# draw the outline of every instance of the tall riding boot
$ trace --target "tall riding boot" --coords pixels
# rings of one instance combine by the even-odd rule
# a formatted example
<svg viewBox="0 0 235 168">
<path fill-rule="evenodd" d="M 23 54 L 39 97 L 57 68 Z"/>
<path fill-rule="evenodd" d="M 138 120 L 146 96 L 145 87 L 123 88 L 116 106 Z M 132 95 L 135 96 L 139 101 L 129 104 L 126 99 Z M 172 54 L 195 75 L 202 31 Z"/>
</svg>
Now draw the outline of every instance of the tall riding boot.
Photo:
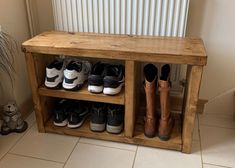
<svg viewBox="0 0 235 168">
<path fill-rule="evenodd" d="M 146 96 L 146 110 L 145 123 L 144 130 L 145 136 L 149 137 L 150 138 L 154 137 L 156 134 L 156 113 L 155 109 L 156 93 L 156 89 L 157 75 L 158 71 L 156 67 L 152 64 L 149 64 L 144 67 L 145 83 L 145 87 L 144 85 Z"/>
<path fill-rule="evenodd" d="M 159 81 L 158 82 L 158 88 L 160 96 L 160 100 L 161 116 L 159 124 L 159 128 L 158 133 L 160 139 L 165 141 L 169 140 L 173 127 L 174 123 L 174 119 L 172 117 L 170 110 L 170 101 L 169 97 L 170 85 L 169 77 L 170 71 L 170 66 L 167 64 L 163 66 L 161 70 L 161 76 Z"/>
</svg>

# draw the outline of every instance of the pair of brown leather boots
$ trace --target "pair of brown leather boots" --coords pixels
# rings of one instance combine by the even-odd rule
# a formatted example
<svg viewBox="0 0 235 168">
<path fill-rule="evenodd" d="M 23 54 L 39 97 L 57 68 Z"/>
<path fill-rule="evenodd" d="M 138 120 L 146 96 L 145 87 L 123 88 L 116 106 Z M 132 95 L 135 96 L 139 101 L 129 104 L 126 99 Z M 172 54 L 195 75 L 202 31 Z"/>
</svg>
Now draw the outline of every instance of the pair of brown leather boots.
<svg viewBox="0 0 235 168">
<path fill-rule="evenodd" d="M 165 141 L 169 140 L 173 127 L 174 123 L 174 120 L 170 112 L 169 92 L 170 88 L 170 78 L 169 80 L 170 72 L 170 68 L 169 64 L 164 65 L 161 69 L 161 75 L 159 81 L 158 78 L 158 71 L 155 65 L 151 64 L 147 64 L 144 68 L 145 82 L 144 86 L 146 95 L 146 106 L 145 127 L 144 131 L 145 135 L 146 136 L 151 138 L 155 136 L 157 132 L 160 139 Z M 160 119 L 158 120 L 159 117 L 156 112 L 156 89 L 158 85 L 158 89 L 160 97 Z"/>
</svg>

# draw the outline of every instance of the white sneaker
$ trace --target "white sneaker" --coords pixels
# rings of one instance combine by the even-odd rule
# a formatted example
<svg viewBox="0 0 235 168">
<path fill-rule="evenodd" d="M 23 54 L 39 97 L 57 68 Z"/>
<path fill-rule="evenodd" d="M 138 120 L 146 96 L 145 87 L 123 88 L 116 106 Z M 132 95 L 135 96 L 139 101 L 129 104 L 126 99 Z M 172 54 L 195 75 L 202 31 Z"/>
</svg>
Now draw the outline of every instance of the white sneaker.
<svg viewBox="0 0 235 168">
<path fill-rule="evenodd" d="M 49 88 L 56 88 L 60 86 L 63 80 L 63 72 L 65 64 L 64 65 L 64 60 L 60 59 L 57 59 L 52 62 L 46 67 L 46 71 L 45 86 Z"/>
<path fill-rule="evenodd" d="M 91 63 L 87 61 L 72 60 L 67 66 L 65 70 L 64 71 L 64 77 L 63 84 L 63 88 L 67 90 L 77 90 L 81 88 L 84 83 L 88 78 L 88 76 L 91 70 Z"/>
</svg>

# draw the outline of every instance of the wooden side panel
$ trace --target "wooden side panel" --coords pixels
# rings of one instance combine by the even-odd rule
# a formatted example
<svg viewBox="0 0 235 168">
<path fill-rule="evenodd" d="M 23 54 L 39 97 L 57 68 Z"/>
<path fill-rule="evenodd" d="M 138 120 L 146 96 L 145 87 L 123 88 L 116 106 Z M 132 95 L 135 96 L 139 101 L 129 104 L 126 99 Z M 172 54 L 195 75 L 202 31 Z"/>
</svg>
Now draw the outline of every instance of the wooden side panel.
<svg viewBox="0 0 235 168">
<path fill-rule="evenodd" d="M 128 137 L 133 137 L 134 131 L 135 121 L 136 103 L 135 81 L 136 79 L 136 62 L 132 61 L 126 61 L 125 64 L 125 125 L 125 136 Z"/>
<path fill-rule="evenodd" d="M 37 91 L 38 89 L 38 81 L 37 76 L 36 69 L 34 61 L 34 55 L 33 57 L 32 53 L 25 53 L 26 62 L 27 66 L 28 74 L 31 86 L 32 91 L 32 95 L 33 99 L 34 107 L 36 115 L 37 124 L 39 132 L 45 132 L 44 122 L 41 103 L 40 97 Z"/>
<path fill-rule="evenodd" d="M 184 104 L 183 115 L 184 113 L 183 122 L 183 130 L 182 137 L 183 143 L 182 152 L 186 153 L 190 153 L 191 151 L 192 141 L 194 126 L 196 112 L 197 108 L 197 104 L 198 100 L 199 92 L 201 81 L 202 76 L 203 68 L 202 66 L 188 66 L 187 75 L 187 86 L 184 99 Z"/>
</svg>

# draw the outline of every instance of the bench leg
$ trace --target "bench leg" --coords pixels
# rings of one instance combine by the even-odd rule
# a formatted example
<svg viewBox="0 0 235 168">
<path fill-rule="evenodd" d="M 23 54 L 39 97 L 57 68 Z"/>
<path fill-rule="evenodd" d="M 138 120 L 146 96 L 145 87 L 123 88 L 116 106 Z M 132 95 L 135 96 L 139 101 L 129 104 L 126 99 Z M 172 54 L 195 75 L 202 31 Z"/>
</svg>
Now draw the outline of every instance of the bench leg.
<svg viewBox="0 0 235 168">
<path fill-rule="evenodd" d="M 194 126 L 196 112 L 198 99 L 203 69 L 203 67 L 201 66 L 196 66 L 188 65 L 187 76 L 187 82 L 184 99 L 183 112 L 183 124 L 182 141 L 183 139 L 182 152 L 185 153 L 190 153 L 191 151 L 192 142 Z"/>
<path fill-rule="evenodd" d="M 137 93 L 140 88 L 138 87 L 137 78 L 137 73 L 138 67 L 137 69 L 138 63 L 134 61 L 125 61 L 125 125 L 125 136 L 130 138 L 134 136 L 135 121 L 135 117 L 138 103 L 138 97 Z M 140 76 L 139 73 L 138 75 Z"/>
<path fill-rule="evenodd" d="M 41 104 L 41 100 L 39 95 L 38 92 L 38 85 L 37 74 L 35 64 L 34 55 L 33 57 L 32 53 L 25 53 L 25 56 L 27 68 L 29 79 L 31 85 L 33 101 L 34 105 L 34 108 L 36 116 L 37 124 L 39 133 L 40 132 L 45 132 L 44 121 L 43 116 L 43 112 Z"/>
</svg>

